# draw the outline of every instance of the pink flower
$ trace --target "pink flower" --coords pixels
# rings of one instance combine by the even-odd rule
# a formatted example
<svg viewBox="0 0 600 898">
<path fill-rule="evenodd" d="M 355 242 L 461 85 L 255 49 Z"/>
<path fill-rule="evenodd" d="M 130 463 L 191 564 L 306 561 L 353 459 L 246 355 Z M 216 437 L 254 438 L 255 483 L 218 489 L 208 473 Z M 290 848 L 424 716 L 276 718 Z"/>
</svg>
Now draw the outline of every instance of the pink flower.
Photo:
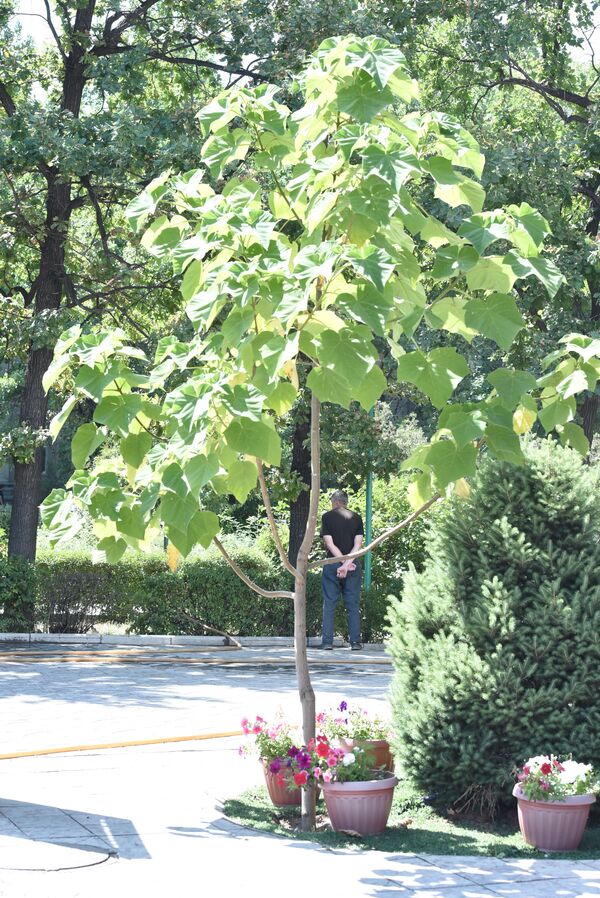
<svg viewBox="0 0 600 898">
<path fill-rule="evenodd" d="M 323 781 L 326 783 L 330 783 L 332 779 L 333 774 L 330 770 L 327 770 L 323 771 Z"/>
<path fill-rule="evenodd" d="M 260 734 L 261 732 L 261 728 L 259 724 L 255 724 L 253 728 L 252 729 L 252 733 L 255 734 Z"/>
<path fill-rule="evenodd" d="M 540 787 L 546 791 L 550 788 L 550 787 L 549 783 L 543 780 L 540 780 L 539 783 Z"/>
<path fill-rule="evenodd" d="M 329 767 L 333 767 L 337 766 L 338 760 L 335 754 L 331 753 L 327 759 L 327 763 Z"/>
<path fill-rule="evenodd" d="M 525 765 L 524 765 L 523 769 L 523 773 L 525 776 L 529 775 L 530 771 L 530 770 L 529 766 Z"/>
<path fill-rule="evenodd" d="M 323 776 L 323 772 L 320 767 L 316 766 L 313 770 L 312 773 L 316 780 L 318 780 Z"/>
</svg>

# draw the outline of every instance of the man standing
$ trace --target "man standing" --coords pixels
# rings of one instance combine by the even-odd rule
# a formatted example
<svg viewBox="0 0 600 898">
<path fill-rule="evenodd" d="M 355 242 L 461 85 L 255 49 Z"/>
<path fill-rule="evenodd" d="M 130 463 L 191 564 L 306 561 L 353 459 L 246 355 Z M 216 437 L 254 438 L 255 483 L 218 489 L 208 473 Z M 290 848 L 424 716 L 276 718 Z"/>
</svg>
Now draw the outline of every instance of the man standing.
<svg viewBox="0 0 600 898">
<path fill-rule="evenodd" d="M 323 565 L 322 575 L 323 607 L 322 639 L 321 648 L 327 650 L 333 649 L 334 623 L 335 611 L 340 595 L 343 594 L 347 615 L 351 650 L 362 650 L 359 606 L 361 582 L 361 565 L 358 559 Z M 348 496 L 343 490 L 336 490 L 331 496 L 332 509 L 323 515 L 320 534 L 324 541 L 328 556 L 335 557 L 347 555 L 359 550 L 362 545 L 364 532 L 362 517 L 347 508 Z"/>
</svg>

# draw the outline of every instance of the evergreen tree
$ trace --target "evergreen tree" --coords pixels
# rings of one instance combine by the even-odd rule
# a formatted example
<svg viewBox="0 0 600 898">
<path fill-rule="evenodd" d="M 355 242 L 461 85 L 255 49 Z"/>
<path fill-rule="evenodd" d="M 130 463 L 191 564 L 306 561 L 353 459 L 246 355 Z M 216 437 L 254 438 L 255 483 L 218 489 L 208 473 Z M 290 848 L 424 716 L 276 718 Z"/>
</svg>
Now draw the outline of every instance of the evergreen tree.
<svg viewBox="0 0 600 898">
<path fill-rule="evenodd" d="M 452 502 L 433 522 L 425 570 L 407 575 L 403 597 L 393 603 L 391 648 L 395 665 L 392 699 L 398 757 L 412 781 L 446 807 L 470 807 L 489 812 L 510 795 L 511 770 L 526 758 L 539 753 L 573 754 L 582 761 L 600 764 L 600 504 L 597 474 L 584 465 L 577 453 L 548 441 L 525 445 L 525 464 L 519 466 L 488 459 L 481 465 L 468 500 Z"/>
</svg>

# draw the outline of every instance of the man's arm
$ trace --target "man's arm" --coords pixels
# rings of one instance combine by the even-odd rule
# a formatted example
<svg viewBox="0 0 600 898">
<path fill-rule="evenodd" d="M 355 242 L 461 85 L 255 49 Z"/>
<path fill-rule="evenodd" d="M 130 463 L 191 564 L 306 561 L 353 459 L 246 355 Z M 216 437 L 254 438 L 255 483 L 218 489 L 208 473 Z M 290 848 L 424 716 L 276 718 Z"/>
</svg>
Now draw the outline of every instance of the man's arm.
<svg viewBox="0 0 600 898">
<path fill-rule="evenodd" d="M 335 544 L 332 537 L 329 535 L 324 535 L 323 538 L 325 544 L 330 553 L 335 557 L 343 556 L 344 554 Z M 344 577 L 350 571 L 355 570 L 355 563 L 351 560 L 347 560 L 341 564 L 337 571 L 337 575 L 340 577 Z M 352 552 L 357 551 L 361 547 L 363 538 L 362 535 L 357 535 L 354 540 Z"/>
</svg>

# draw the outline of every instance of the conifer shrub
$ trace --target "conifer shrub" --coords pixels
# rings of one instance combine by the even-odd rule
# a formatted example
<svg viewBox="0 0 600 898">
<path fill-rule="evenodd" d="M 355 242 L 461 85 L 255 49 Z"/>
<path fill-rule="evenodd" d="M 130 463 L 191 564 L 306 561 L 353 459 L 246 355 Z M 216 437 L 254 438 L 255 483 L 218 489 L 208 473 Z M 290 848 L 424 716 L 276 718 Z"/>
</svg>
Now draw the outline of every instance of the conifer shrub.
<svg viewBox="0 0 600 898">
<path fill-rule="evenodd" d="M 433 517 L 424 570 L 407 574 L 402 597 L 391 602 L 391 647 L 395 668 L 392 697 L 396 753 L 406 773 L 421 790 L 441 806 L 493 814 L 503 801 L 511 801 L 512 769 L 531 755 L 576 753 L 577 758 L 600 766 L 600 497 L 598 477 L 575 452 L 548 442 L 530 442 L 524 447 L 526 462 L 521 466 L 486 459 L 481 463 L 469 499 L 451 501 L 444 514 Z"/>
</svg>

